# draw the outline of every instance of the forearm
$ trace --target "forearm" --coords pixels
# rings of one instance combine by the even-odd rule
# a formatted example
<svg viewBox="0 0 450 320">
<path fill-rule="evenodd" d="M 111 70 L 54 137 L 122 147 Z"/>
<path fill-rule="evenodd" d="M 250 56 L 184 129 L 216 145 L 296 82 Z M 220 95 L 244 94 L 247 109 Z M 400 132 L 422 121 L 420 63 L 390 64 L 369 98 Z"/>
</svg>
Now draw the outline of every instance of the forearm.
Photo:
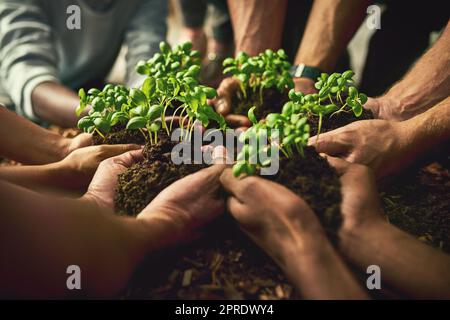
<svg viewBox="0 0 450 320">
<path fill-rule="evenodd" d="M 254 55 L 258 54 L 266 49 L 280 49 L 287 5 L 287 0 L 228 0 L 228 4 L 234 32 L 236 53 L 243 51 L 250 55 Z"/>
<path fill-rule="evenodd" d="M 444 99 L 450 95 L 450 22 L 438 40 L 428 52 L 424 54 L 403 79 L 396 84 L 384 95 L 379 98 L 381 100 L 388 100 L 397 110 L 405 120 L 425 111 Z"/>
<path fill-rule="evenodd" d="M 341 233 L 340 240 L 340 249 L 349 260 L 365 272 L 368 266 L 375 265 L 380 266 L 382 287 L 386 284 L 404 294 L 414 298 L 450 298 L 450 276 L 448 272 L 450 268 L 450 260 L 448 256 L 422 243 L 416 239 L 386 222 L 382 221 L 349 231 Z"/>
<path fill-rule="evenodd" d="M 281 251 L 285 257 L 280 265 L 287 276 L 296 287 L 304 298 L 311 299 L 365 299 L 369 297 L 358 284 L 356 280 L 330 243 L 325 235 L 321 236 L 314 235 L 311 239 L 311 249 L 305 250 L 305 241 L 287 243 L 281 247 Z"/>
<path fill-rule="evenodd" d="M 91 296 L 112 296 L 118 294 L 126 284 L 139 262 L 148 254 L 162 249 L 166 244 L 159 239 L 167 236 L 169 225 L 158 222 L 146 223 L 137 219 L 117 217 L 111 211 L 101 208 L 88 196 L 75 200 L 46 196 L 0 181 L 1 213 L 2 218 L 1 231 L 1 256 L 0 270 L 3 294 L 31 297 L 60 297 L 69 296 L 74 292 L 67 289 L 66 281 L 69 276 L 66 272 L 68 265 L 78 265 L 81 270 L 81 293 Z"/>
<path fill-rule="evenodd" d="M 299 50 L 296 56 L 295 63 L 299 64 L 303 63 L 309 66 L 313 66 L 318 68 L 325 72 L 332 72 L 339 58 L 347 46 L 349 42 L 360 26 L 365 16 L 367 6 L 373 1 L 366 0 L 315 0 L 312 8 L 304 34 Z"/>
<path fill-rule="evenodd" d="M 10 159 L 26 164 L 44 164 L 59 161 L 67 154 L 70 140 L 43 128 L 9 111 L 5 108 L 0 108 L 0 155 L 4 156 Z"/>
<path fill-rule="evenodd" d="M 56 82 L 45 82 L 38 85 L 33 91 L 31 96 L 34 113 L 40 118 L 54 124 L 64 127 L 75 127 L 77 123 L 78 119 L 75 113 L 75 110 L 79 103 L 79 99 L 76 93 L 70 89 Z"/>
</svg>

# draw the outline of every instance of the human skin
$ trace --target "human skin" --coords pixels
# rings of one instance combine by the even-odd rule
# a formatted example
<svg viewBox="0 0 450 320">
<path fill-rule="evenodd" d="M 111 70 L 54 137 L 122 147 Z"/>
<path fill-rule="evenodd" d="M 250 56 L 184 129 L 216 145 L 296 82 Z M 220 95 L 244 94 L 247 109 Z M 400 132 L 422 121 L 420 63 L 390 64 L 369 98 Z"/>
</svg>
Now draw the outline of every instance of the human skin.
<svg viewBox="0 0 450 320">
<path fill-rule="evenodd" d="M 117 176 L 141 158 L 141 150 L 137 150 L 105 160 L 101 163 L 86 194 L 78 200 L 42 194 L 0 180 L 0 190 L 2 223 L 0 227 L 1 251 L 0 255 L 1 295 L 9 297 L 44 298 L 60 298 L 84 295 L 90 297 L 113 297 L 120 293 L 130 278 L 137 265 L 147 256 L 186 242 L 205 225 L 223 212 L 225 202 L 215 193 L 220 189 L 219 177 L 225 165 L 214 165 L 180 180 L 165 190 L 135 218 L 124 218 L 113 214 L 113 201 Z M 66 272 L 69 265 L 78 265 L 81 270 L 81 291 L 74 292 L 67 289 L 66 281 L 69 276 Z M 198 202 L 179 203 L 183 200 L 193 196 Z M 175 188 L 180 198 L 170 197 Z M 205 204 L 202 210 L 197 210 L 196 204 Z"/>
<path fill-rule="evenodd" d="M 34 112 L 39 118 L 60 126 L 66 128 L 75 127 L 78 120 L 75 110 L 79 104 L 79 98 L 75 92 L 69 88 L 59 83 L 48 81 L 40 84 L 32 91 L 31 98 Z"/>
<path fill-rule="evenodd" d="M 298 65 L 302 63 L 309 66 L 318 68 L 324 72 L 330 73 L 334 71 L 337 62 L 365 18 L 367 6 L 373 1 L 363 0 L 315 0 L 312 7 L 301 43 L 295 58 L 295 64 Z M 304 78 L 294 78 L 295 89 L 306 94 L 317 92 L 314 86 L 315 80 Z"/>
<path fill-rule="evenodd" d="M 70 153 L 75 150 L 92 144 L 92 136 L 89 134 L 81 134 L 74 138 L 65 138 L 58 134 L 45 129 L 24 118 L 19 116 L 3 107 L 0 107 L 0 155 L 22 163 L 35 165 L 40 164 L 46 164 L 59 161 L 66 157 Z"/>
<path fill-rule="evenodd" d="M 321 134 L 317 137 L 310 138 L 309 143 L 315 147 L 317 152 L 343 158 L 350 162 L 363 164 L 371 167 L 379 179 L 395 173 L 416 161 L 438 146 L 450 139 L 450 99 L 449 97 L 431 109 L 408 120 L 400 122 L 381 120 L 368 120 L 358 121 L 332 131 Z"/>
<path fill-rule="evenodd" d="M 440 37 L 428 52 L 424 54 L 404 77 L 383 95 L 377 98 L 369 100 L 365 107 L 371 111 L 376 118 L 397 121 L 401 121 L 409 119 L 431 108 L 449 96 L 450 80 L 450 21 Z"/>
<path fill-rule="evenodd" d="M 41 192 L 45 190 L 50 191 L 57 191 L 84 192 L 89 184 L 100 162 L 108 158 L 122 154 L 129 151 L 142 148 L 138 145 L 129 144 L 127 145 L 107 145 L 93 146 L 77 149 L 60 161 L 44 165 L 5 166 L 0 167 L 0 179 L 15 184 Z"/>
<path fill-rule="evenodd" d="M 276 262 L 305 299 L 364 299 L 368 297 L 329 241 L 317 217 L 305 202 L 289 190 L 279 184 L 257 177 L 235 178 L 230 168 L 223 172 L 220 178 L 225 189 L 230 195 L 227 201 L 227 206 L 230 212 L 240 225 L 244 232 Z"/>
<path fill-rule="evenodd" d="M 340 159 L 328 158 L 329 162 L 341 175 L 342 193 L 343 197 L 341 207 L 343 223 L 338 235 L 339 240 L 338 245 L 339 250 L 344 257 L 364 273 L 369 265 L 379 266 L 381 271 L 381 283 L 382 289 L 392 289 L 402 296 L 421 299 L 448 299 L 450 295 L 450 276 L 448 272 L 450 268 L 450 256 L 427 245 L 403 231 L 392 225 L 386 220 L 377 192 L 373 173 L 366 166 L 351 164 Z"/>
</svg>

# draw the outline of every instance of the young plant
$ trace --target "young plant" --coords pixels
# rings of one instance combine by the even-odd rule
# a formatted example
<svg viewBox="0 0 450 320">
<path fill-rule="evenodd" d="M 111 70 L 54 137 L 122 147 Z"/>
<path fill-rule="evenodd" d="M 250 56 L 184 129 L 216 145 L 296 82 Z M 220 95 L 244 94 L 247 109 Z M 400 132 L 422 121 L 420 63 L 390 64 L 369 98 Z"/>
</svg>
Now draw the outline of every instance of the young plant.
<svg viewBox="0 0 450 320">
<path fill-rule="evenodd" d="M 292 158 L 295 154 L 299 154 L 304 158 L 304 149 L 307 145 L 310 127 L 305 116 L 295 113 L 293 109 L 285 108 L 282 113 L 272 113 L 267 116 L 265 120 L 258 122 L 254 114 L 255 106 L 248 111 L 248 117 L 253 123 L 252 127 L 240 135 L 239 139 L 244 145 L 237 157 L 237 161 L 233 168 L 233 174 L 237 177 L 242 174 L 253 175 L 257 169 L 269 166 L 275 157 L 271 153 L 272 147 L 277 148 L 285 158 Z M 248 143 L 253 140 L 253 145 Z M 268 139 L 268 145 L 264 144 Z"/>
<path fill-rule="evenodd" d="M 192 50 L 192 43 L 188 42 L 181 45 L 176 46 L 172 49 L 166 42 L 160 42 L 160 52 L 155 54 L 152 58 L 147 61 L 139 61 L 136 67 L 136 71 L 140 74 L 162 79 L 163 78 L 174 77 L 178 79 L 183 78 L 191 78 L 191 81 L 199 82 L 199 76 L 201 60 L 200 59 L 200 54 L 197 50 Z"/>
<path fill-rule="evenodd" d="M 318 117 L 318 128 L 317 137 L 320 134 L 323 122 L 323 118 L 327 116 L 331 117 L 342 112 L 348 113 L 352 112 L 356 117 L 360 117 L 363 111 L 363 106 L 367 101 L 367 97 L 364 93 L 359 93 L 354 84 L 353 78 L 354 74 L 350 69 L 342 74 L 338 73 L 334 73 L 330 75 L 323 73 L 315 84 L 315 86 L 319 91 L 318 93 L 305 95 L 292 89 L 289 93 L 289 97 L 290 101 L 286 103 L 283 109 L 292 109 L 295 113 L 299 113 L 309 118 Z M 341 106 L 337 107 L 339 103 Z"/>
<path fill-rule="evenodd" d="M 283 92 L 294 87 L 294 83 L 290 71 L 291 65 L 287 60 L 287 56 L 282 48 L 276 52 L 269 49 L 264 52 L 256 56 L 250 57 L 244 52 L 240 52 L 235 59 L 229 57 L 223 61 L 224 70 L 223 74 L 230 74 L 239 80 L 241 92 L 244 100 L 248 99 L 247 92 L 258 93 L 259 100 L 254 102 L 257 108 L 263 104 L 263 90 L 271 88 L 276 88 L 279 92 Z"/>
<path fill-rule="evenodd" d="M 131 103 L 131 108 L 129 112 L 129 119 L 127 125 L 127 129 L 134 130 L 148 130 L 150 143 L 158 142 L 158 133 L 160 129 L 164 129 L 169 137 L 172 131 L 174 118 L 178 116 L 179 126 L 182 131 L 181 140 L 189 140 L 191 137 L 195 121 L 200 121 L 203 126 L 207 127 L 211 120 L 215 121 L 221 129 L 225 129 L 226 125 L 224 118 L 214 111 L 212 107 L 207 104 L 207 99 L 211 99 L 217 96 L 216 91 L 212 88 L 196 84 L 187 78 L 182 78 L 178 79 L 172 76 L 165 79 L 159 79 L 152 77 L 147 78 L 140 89 L 132 89 L 130 93 Z M 168 125 L 166 120 L 168 109 L 172 109 L 170 125 Z"/>
<path fill-rule="evenodd" d="M 80 103 L 76 110 L 77 116 L 80 116 L 87 106 L 92 106 L 87 116 L 82 117 L 78 122 L 78 127 L 84 131 L 90 133 L 97 132 L 101 137 L 105 138 L 105 134 L 109 133 L 113 127 L 119 124 L 125 124 L 128 119 L 127 115 L 127 111 L 129 107 L 129 90 L 121 85 L 116 85 L 108 84 L 101 90 L 94 88 L 91 89 L 86 93 L 84 89 L 79 90 Z"/>
</svg>

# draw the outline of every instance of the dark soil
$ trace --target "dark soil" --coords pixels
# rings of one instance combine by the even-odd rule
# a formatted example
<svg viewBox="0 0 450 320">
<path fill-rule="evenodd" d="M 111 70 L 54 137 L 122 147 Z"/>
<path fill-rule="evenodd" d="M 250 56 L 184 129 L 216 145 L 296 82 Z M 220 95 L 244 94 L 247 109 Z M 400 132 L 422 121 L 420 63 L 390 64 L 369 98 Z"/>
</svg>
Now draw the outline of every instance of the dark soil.
<svg viewBox="0 0 450 320">
<path fill-rule="evenodd" d="M 110 145 L 117 144 L 135 144 L 144 145 L 146 142 L 145 138 L 139 130 L 126 130 L 124 126 L 117 126 L 113 127 L 112 131 L 106 135 L 104 140 L 97 132 L 93 134 L 93 145 L 110 144 Z"/>
<path fill-rule="evenodd" d="M 205 167 L 205 165 L 197 164 L 183 164 L 175 165 L 171 160 L 171 152 L 173 148 L 177 143 L 172 141 L 165 135 L 160 135 L 158 143 L 153 145 L 146 144 L 143 151 L 144 160 L 132 166 L 118 177 L 118 183 L 116 191 L 115 205 L 116 211 L 120 214 L 135 216 L 165 188 L 174 182 Z"/>
<path fill-rule="evenodd" d="M 309 147 L 304 150 L 305 158 L 298 155 L 290 159 L 283 158 L 280 162 L 280 170 L 278 174 L 271 179 L 285 186 L 303 198 L 318 216 L 323 225 L 332 235 L 338 230 L 342 222 L 340 211 L 341 196 L 339 176 L 333 168 L 329 166 L 327 160 L 317 154 L 313 148 Z"/>
<path fill-rule="evenodd" d="M 324 117 L 323 119 L 321 133 L 331 131 L 349 124 L 356 121 L 363 120 L 373 119 L 373 114 L 369 111 L 364 109 L 362 115 L 358 118 L 352 113 L 342 112 L 331 117 Z M 316 135 L 318 130 L 318 125 L 319 117 L 314 117 L 309 120 L 310 128 L 310 132 L 311 136 Z"/>
<path fill-rule="evenodd" d="M 247 116 L 248 111 L 251 107 L 256 106 L 255 115 L 258 120 L 266 117 L 270 113 L 277 113 L 281 112 L 283 105 L 289 100 L 288 95 L 288 91 L 282 92 L 282 93 L 277 90 L 273 88 L 263 90 L 263 103 L 264 104 L 260 105 L 260 101 L 259 92 L 252 92 L 251 90 L 247 90 L 247 99 L 244 99 L 241 90 L 233 99 L 232 104 L 234 107 L 234 114 L 238 114 Z"/>
</svg>

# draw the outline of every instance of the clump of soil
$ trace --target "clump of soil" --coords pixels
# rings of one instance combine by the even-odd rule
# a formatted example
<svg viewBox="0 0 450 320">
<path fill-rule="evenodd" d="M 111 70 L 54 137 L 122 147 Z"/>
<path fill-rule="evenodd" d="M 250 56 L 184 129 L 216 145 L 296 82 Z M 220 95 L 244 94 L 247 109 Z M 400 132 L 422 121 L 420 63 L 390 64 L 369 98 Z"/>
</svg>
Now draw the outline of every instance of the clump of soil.
<svg viewBox="0 0 450 320">
<path fill-rule="evenodd" d="M 337 114 L 326 116 L 323 117 L 322 124 L 321 133 L 328 132 L 347 125 L 353 122 L 361 120 L 366 120 L 373 119 L 373 113 L 363 108 L 363 112 L 360 117 L 356 117 L 352 111 L 348 112 L 341 112 Z M 309 119 L 310 129 L 311 135 L 316 135 L 318 130 L 318 126 L 319 118 L 314 116 Z M 338 108 L 342 108 L 342 104 L 338 101 L 334 101 L 334 102 Z M 325 105 L 330 103 L 329 100 L 323 103 Z M 344 102 L 346 97 L 343 97 Z"/>
<path fill-rule="evenodd" d="M 280 169 L 277 175 L 273 177 L 267 177 L 285 186 L 303 198 L 310 206 L 319 218 L 322 224 L 328 231 L 333 232 L 337 231 L 341 225 L 342 219 L 340 212 L 341 194 L 341 186 L 338 174 L 328 163 L 327 160 L 320 156 L 311 146 L 304 149 L 304 157 L 297 155 L 289 159 L 285 158 L 280 159 Z"/>
<path fill-rule="evenodd" d="M 105 139 L 95 132 L 93 135 L 93 144 L 96 145 L 106 144 L 110 145 L 119 144 L 135 144 L 144 145 L 146 142 L 145 138 L 139 130 L 128 130 L 123 126 L 116 126 L 112 128 L 111 132 L 105 135 Z"/>
<path fill-rule="evenodd" d="M 273 113 L 277 113 L 281 112 L 283 105 L 289 100 L 288 95 L 288 91 L 280 92 L 273 88 L 263 90 L 263 105 L 260 101 L 259 91 L 254 92 L 250 89 L 247 90 L 247 99 L 244 98 L 241 91 L 233 98 L 232 104 L 234 107 L 234 114 L 245 115 L 247 117 L 248 111 L 251 107 L 256 106 L 255 112 L 255 116 L 259 119 L 265 118 L 268 114 Z"/>
<path fill-rule="evenodd" d="M 164 189 L 174 182 L 205 167 L 203 164 L 183 164 L 175 165 L 171 160 L 171 153 L 173 148 L 177 143 L 169 139 L 167 135 L 160 134 L 158 143 L 153 145 L 146 144 L 143 151 L 144 160 L 131 166 L 128 170 L 119 175 L 116 191 L 115 205 L 116 211 L 120 214 L 135 216 Z"/>
</svg>

